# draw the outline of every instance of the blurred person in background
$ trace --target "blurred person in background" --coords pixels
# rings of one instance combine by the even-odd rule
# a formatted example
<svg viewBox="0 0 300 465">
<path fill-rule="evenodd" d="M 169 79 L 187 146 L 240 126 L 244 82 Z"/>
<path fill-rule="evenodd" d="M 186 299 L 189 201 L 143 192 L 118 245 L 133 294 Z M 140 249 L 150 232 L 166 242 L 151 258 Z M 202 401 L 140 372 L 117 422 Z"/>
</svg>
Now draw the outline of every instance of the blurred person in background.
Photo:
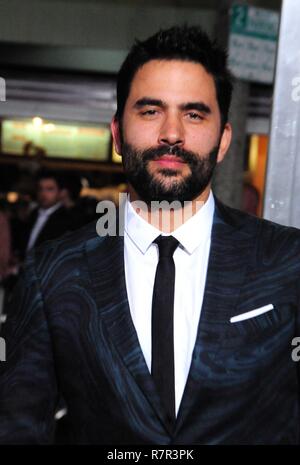
<svg viewBox="0 0 300 465">
<path fill-rule="evenodd" d="M 56 172 L 48 170 L 41 170 L 37 177 L 37 197 L 38 207 L 33 210 L 24 226 L 24 230 L 22 235 L 21 254 L 24 257 L 28 251 L 48 240 L 58 238 L 70 229 L 70 220 L 67 210 L 63 204 L 62 199 L 63 186 L 62 175 Z"/>
<path fill-rule="evenodd" d="M 81 192 L 82 186 L 80 177 L 76 174 L 70 173 L 65 173 L 61 175 L 61 189 L 60 198 L 64 207 L 68 209 L 69 211 L 76 206 Z"/>
<path fill-rule="evenodd" d="M 32 200 L 30 196 L 28 195 L 19 194 L 18 199 L 15 203 L 11 204 L 10 211 L 10 226 L 12 238 L 12 251 L 14 258 L 17 262 L 21 262 L 23 253 L 24 245 L 24 230 L 27 226 L 31 212 L 35 209 L 37 205 Z"/>
<path fill-rule="evenodd" d="M 60 197 L 63 205 L 66 209 L 68 213 L 69 219 L 69 226 L 71 230 L 75 230 L 79 228 L 87 223 L 85 212 L 81 205 L 80 199 L 80 195 L 82 188 L 81 179 L 77 174 L 69 173 L 65 173 L 61 178 L 61 193 Z"/>
<path fill-rule="evenodd" d="M 92 196 L 83 196 L 79 198 L 77 205 L 77 209 L 82 212 L 81 222 L 80 226 L 85 225 L 99 218 L 99 214 L 96 213 L 96 210 L 99 199 L 96 198 Z"/>
<path fill-rule="evenodd" d="M 9 221 L 5 212 L 1 208 L 0 213 L 0 282 L 8 275 L 10 267 L 11 257 L 11 235 Z"/>
<path fill-rule="evenodd" d="M 69 225 L 70 230 L 75 230 L 97 219 L 100 216 L 96 213 L 96 209 L 99 199 L 91 195 L 84 193 L 81 197 L 82 187 L 81 179 L 79 175 L 72 173 L 66 173 L 61 178 L 61 200 L 68 213 Z"/>
</svg>

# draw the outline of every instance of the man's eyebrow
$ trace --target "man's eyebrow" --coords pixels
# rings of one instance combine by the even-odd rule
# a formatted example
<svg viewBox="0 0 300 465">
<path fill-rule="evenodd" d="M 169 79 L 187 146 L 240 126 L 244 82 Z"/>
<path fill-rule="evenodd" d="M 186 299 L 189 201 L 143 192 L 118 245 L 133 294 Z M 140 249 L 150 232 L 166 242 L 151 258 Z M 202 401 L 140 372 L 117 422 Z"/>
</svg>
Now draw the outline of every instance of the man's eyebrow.
<svg viewBox="0 0 300 465">
<path fill-rule="evenodd" d="M 210 114 L 211 113 L 211 109 L 208 105 L 203 102 L 200 102 L 196 101 L 198 102 L 190 102 L 184 103 L 179 105 L 180 110 L 183 111 L 196 110 L 202 113 Z M 159 107 L 164 108 L 167 106 L 161 99 L 156 99 L 148 97 L 143 97 L 135 102 L 134 107 L 138 109 L 145 106 L 155 106 Z"/>
<path fill-rule="evenodd" d="M 211 108 L 206 104 L 202 102 L 187 102 L 189 103 L 182 104 L 180 105 L 180 109 L 184 111 L 192 110 L 196 110 L 202 113 L 211 114 Z"/>
<path fill-rule="evenodd" d="M 144 106 L 152 106 L 165 107 L 165 105 L 163 101 L 159 99 L 150 98 L 146 97 L 143 97 L 135 102 L 134 107 L 135 108 L 140 108 Z"/>
</svg>

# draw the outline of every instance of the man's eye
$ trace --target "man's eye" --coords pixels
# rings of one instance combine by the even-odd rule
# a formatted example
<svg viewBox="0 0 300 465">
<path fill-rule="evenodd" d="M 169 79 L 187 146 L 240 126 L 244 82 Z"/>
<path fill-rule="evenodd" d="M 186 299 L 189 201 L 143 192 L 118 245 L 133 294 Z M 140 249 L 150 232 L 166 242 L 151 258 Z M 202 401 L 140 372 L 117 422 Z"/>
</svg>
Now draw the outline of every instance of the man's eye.
<svg viewBox="0 0 300 465">
<path fill-rule="evenodd" d="M 189 118 L 193 120 L 202 120 L 203 118 L 199 113 L 193 112 L 189 112 L 188 115 Z"/>
<path fill-rule="evenodd" d="M 142 115 L 145 115 L 152 116 L 156 114 L 157 114 L 157 110 L 152 109 L 150 110 L 146 110 L 142 112 Z"/>
</svg>

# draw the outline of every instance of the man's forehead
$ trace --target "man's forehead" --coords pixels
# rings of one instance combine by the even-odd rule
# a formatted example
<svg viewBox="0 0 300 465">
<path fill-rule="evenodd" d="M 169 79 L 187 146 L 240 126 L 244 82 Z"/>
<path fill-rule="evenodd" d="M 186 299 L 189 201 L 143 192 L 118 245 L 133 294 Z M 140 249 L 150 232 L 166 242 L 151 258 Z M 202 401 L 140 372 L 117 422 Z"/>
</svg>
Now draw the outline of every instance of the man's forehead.
<svg viewBox="0 0 300 465">
<path fill-rule="evenodd" d="M 57 181 L 53 178 L 43 178 L 39 180 L 38 179 L 38 184 L 41 185 L 47 185 L 51 184 L 52 185 L 56 185 L 57 183 Z"/>
<path fill-rule="evenodd" d="M 209 74 L 201 64 L 189 61 L 179 60 L 151 60 L 140 67 L 137 71 L 132 81 L 129 96 L 135 105 L 135 100 L 146 96 L 155 99 L 160 99 L 164 101 L 170 100 L 180 104 L 209 98 L 216 99 L 216 94 L 215 85 L 213 77 Z"/>
</svg>

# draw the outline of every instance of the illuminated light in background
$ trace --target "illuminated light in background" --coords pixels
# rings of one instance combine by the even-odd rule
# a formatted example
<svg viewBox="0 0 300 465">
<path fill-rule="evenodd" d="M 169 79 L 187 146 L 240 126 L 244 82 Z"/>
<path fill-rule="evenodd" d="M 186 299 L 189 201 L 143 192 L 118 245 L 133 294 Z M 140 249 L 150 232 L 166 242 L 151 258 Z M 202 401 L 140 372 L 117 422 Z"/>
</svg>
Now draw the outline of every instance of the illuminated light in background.
<svg viewBox="0 0 300 465">
<path fill-rule="evenodd" d="M 259 144 L 259 136 L 257 135 L 252 135 L 250 142 L 249 159 L 249 168 L 251 172 L 255 172 L 257 167 L 258 160 Z"/>
<path fill-rule="evenodd" d="M 43 130 L 46 132 L 50 132 L 54 130 L 55 130 L 55 125 L 51 123 L 47 123 L 49 124 L 44 124 L 43 126 Z"/>
<path fill-rule="evenodd" d="M 32 120 L 33 124 L 35 128 L 39 128 L 43 126 L 43 119 L 39 117 L 34 117 Z"/>
<path fill-rule="evenodd" d="M 18 201 L 19 195 L 17 192 L 8 192 L 7 195 L 7 201 L 10 203 L 16 203 Z"/>
</svg>

